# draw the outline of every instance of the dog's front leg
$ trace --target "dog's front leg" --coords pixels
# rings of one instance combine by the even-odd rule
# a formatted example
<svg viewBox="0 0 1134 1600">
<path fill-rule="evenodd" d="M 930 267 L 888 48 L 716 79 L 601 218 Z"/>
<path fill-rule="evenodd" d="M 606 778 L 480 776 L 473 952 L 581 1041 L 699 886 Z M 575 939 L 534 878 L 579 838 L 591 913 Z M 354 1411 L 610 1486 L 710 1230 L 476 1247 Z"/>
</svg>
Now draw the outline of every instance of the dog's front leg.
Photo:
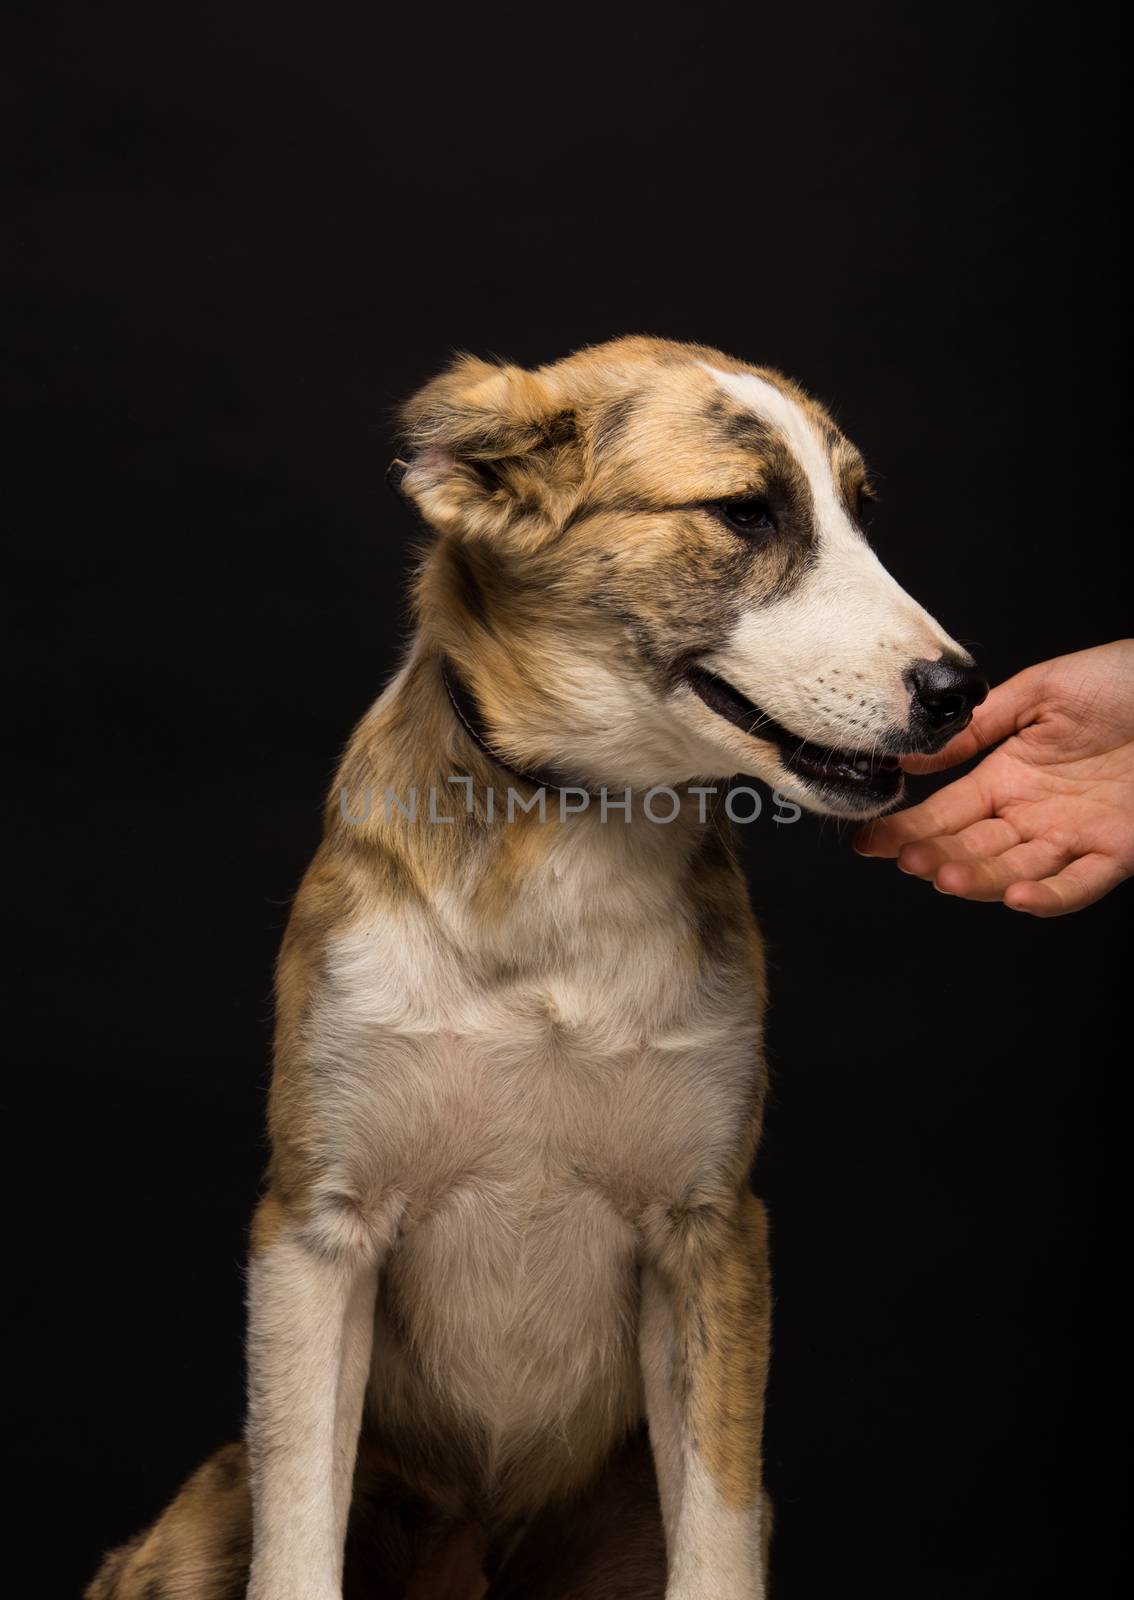
<svg viewBox="0 0 1134 1600">
<path fill-rule="evenodd" d="M 257 1217 L 249 1273 L 249 1396 L 248 1441 L 253 1507 L 253 1548 L 248 1600 L 339 1600 L 345 1536 L 360 1421 L 372 1345 L 374 1303 L 381 1251 L 368 1231 L 293 1221 L 269 1196 Z"/>
<path fill-rule="evenodd" d="M 764 1600 L 767 1536 L 761 1482 L 761 1441 L 770 1326 L 770 1291 L 763 1206 L 746 1191 L 724 1203 L 709 1201 L 668 1210 L 652 1226 L 642 1274 L 641 1351 L 649 1426 L 661 1498 L 669 1567 L 667 1600 Z"/>
</svg>

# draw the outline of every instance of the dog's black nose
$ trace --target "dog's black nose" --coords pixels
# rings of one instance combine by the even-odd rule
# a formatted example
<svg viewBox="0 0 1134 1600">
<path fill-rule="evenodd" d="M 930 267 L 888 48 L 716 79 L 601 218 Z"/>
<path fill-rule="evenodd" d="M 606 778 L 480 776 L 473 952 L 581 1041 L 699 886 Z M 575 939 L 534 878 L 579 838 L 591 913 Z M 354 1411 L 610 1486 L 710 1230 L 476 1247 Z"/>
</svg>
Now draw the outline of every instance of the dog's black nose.
<svg viewBox="0 0 1134 1600">
<path fill-rule="evenodd" d="M 974 707 L 985 699 L 989 686 L 982 674 L 974 666 L 943 656 L 935 660 L 924 659 L 913 662 L 905 677 L 912 694 L 911 722 L 939 740 L 941 736 L 957 731 L 967 723 Z"/>
</svg>

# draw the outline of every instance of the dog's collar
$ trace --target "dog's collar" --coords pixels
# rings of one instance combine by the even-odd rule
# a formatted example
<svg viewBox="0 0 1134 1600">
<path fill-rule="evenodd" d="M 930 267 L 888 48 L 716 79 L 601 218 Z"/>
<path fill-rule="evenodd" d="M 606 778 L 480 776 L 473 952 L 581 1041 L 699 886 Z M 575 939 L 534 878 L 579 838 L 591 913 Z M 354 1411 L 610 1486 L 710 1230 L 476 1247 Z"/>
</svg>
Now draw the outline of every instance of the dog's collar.
<svg viewBox="0 0 1134 1600">
<path fill-rule="evenodd" d="M 489 742 L 486 725 L 478 703 L 450 660 L 443 656 L 440 665 L 441 678 L 454 713 L 470 737 L 486 757 L 511 776 L 538 789 L 557 791 L 570 788 L 591 795 L 591 791 L 583 784 L 570 781 L 566 776 L 551 769 L 532 771 L 521 769 L 506 760 Z"/>
</svg>

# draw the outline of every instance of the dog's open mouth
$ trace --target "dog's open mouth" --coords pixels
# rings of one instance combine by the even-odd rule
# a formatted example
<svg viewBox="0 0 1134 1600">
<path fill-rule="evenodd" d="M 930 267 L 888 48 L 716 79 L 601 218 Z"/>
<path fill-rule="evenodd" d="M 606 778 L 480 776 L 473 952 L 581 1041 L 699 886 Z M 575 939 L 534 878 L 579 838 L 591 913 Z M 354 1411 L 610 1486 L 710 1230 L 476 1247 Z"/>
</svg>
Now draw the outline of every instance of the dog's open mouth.
<svg viewBox="0 0 1134 1600">
<path fill-rule="evenodd" d="M 902 770 L 896 754 L 830 748 L 803 739 L 773 720 L 725 680 L 696 664 L 686 669 L 684 679 L 710 710 L 729 721 L 747 735 L 775 744 L 784 767 L 809 784 L 864 807 L 884 804 L 897 798 L 902 786 Z"/>
</svg>

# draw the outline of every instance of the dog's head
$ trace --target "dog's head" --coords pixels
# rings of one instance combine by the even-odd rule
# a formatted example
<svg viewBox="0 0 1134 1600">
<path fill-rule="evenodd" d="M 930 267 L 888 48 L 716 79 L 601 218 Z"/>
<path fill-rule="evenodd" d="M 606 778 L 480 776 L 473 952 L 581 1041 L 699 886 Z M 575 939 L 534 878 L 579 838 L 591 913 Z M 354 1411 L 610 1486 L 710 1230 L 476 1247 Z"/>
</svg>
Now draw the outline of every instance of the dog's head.
<svg viewBox="0 0 1134 1600">
<path fill-rule="evenodd" d="M 598 346 L 533 372 L 462 357 L 405 407 L 409 460 L 400 485 L 438 535 L 418 582 L 418 606 L 424 628 L 467 677 L 500 750 L 519 766 L 571 772 L 589 786 L 644 786 L 751 774 L 785 790 L 813 810 L 862 818 L 886 808 L 901 794 L 900 754 L 936 748 L 966 723 L 986 689 L 970 658 L 881 566 L 863 534 L 863 508 L 871 493 L 863 459 L 822 408 L 785 377 L 703 348 L 635 337 Z"/>
</svg>

